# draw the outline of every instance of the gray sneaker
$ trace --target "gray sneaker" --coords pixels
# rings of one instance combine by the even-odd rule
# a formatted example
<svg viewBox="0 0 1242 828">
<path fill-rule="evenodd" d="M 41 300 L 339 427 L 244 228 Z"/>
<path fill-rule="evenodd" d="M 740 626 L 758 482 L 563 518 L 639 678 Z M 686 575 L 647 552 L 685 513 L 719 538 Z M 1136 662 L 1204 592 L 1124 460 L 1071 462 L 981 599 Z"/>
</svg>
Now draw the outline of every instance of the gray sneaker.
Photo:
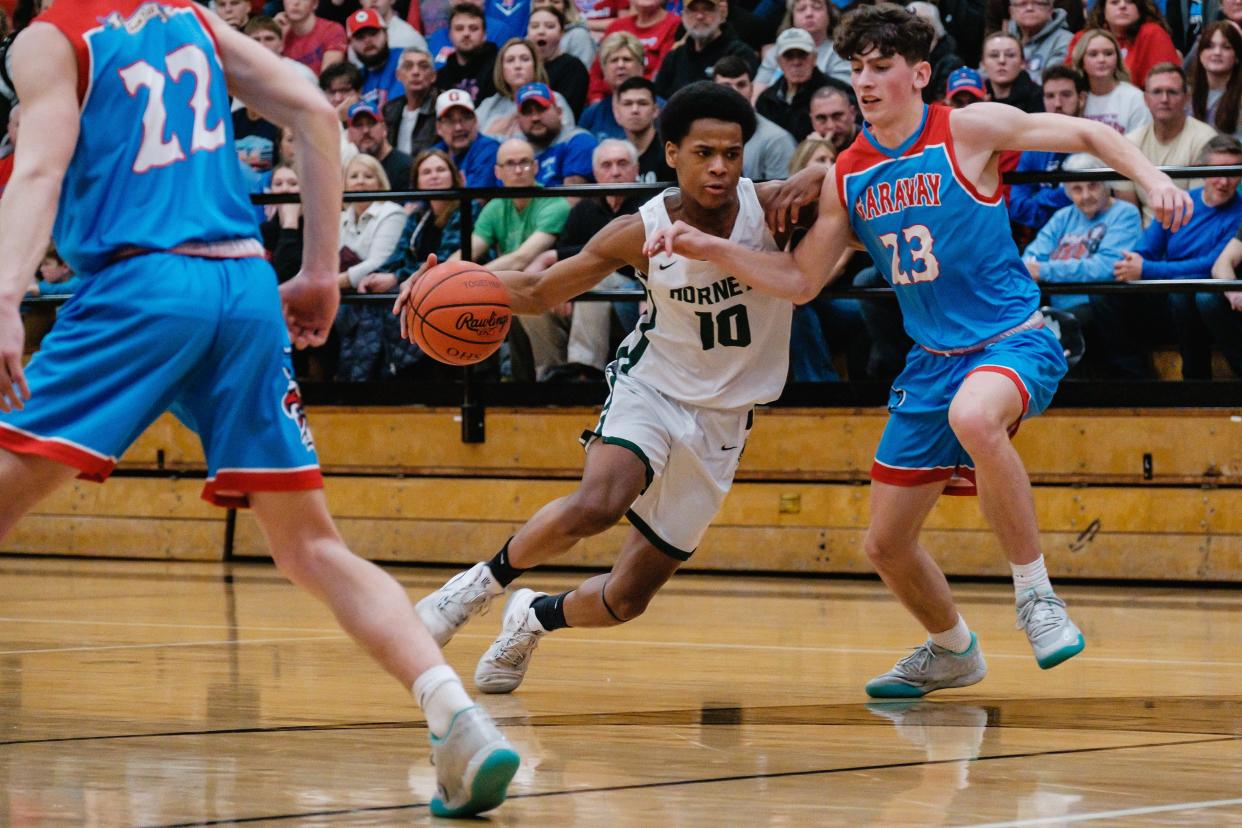
<svg viewBox="0 0 1242 828">
<path fill-rule="evenodd" d="M 522 683 L 531 658 L 540 638 L 547 633 L 530 620 L 530 604 L 535 598 L 545 595 L 528 589 L 520 589 L 513 593 L 506 605 L 501 633 L 478 662 L 475 675 L 475 686 L 482 692 L 491 694 L 512 692 Z"/>
<path fill-rule="evenodd" d="M 930 639 L 901 660 L 889 671 L 869 681 L 864 689 L 872 698 L 917 698 L 936 690 L 973 685 L 982 680 L 988 670 L 975 636 L 972 632 L 970 647 L 963 653 L 955 653 L 934 643 Z"/>
<path fill-rule="evenodd" d="M 1029 640 L 1040 669 L 1050 669 L 1080 653 L 1085 647 L 1085 641 L 1081 632 L 1068 617 L 1065 602 L 1053 593 L 1039 593 L 1032 589 L 1022 596 L 1017 605 L 1017 627 L 1024 630 Z"/>
<path fill-rule="evenodd" d="M 432 762 L 436 769 L 437 791 L 430 804 L 431 814 L 441 817 L 457 817 L 475 815 L 498 807 L 506 799 L 508 785 L 518 770 L 520 757 L 483 708 L 476 705 L 460 711 L 453 718 L 447 734 L 441 738 L 431 735 Z"/>
<path fill-rule="evenodd" d="M 470 569 L 454 576 L 444 586 L 420 600 L 416 605 L 418 615 L 439 646 L 444 647 L 461 627 L 472 617 L 486 613 L 493 599 L 504 591 L 492 575 L 487 563 L 479 563 Z"/>
</svg>

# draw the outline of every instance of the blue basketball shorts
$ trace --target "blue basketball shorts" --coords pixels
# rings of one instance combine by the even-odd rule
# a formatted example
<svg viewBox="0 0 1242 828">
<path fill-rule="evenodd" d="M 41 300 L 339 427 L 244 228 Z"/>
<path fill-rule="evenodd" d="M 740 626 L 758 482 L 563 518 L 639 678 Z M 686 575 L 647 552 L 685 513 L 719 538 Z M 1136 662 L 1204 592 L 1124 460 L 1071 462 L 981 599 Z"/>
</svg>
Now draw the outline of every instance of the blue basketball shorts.
<svg viewBox="0 0 1242 828">
<path fill-rule="evenodd" d="M 56 322 L 26 370 L 31 396 L 24 410 L 0 415 L 0 448 L 46 457 L 79 469 L 79 478 L 103 482 L 124 452 L 161 413 L 168 409 L 200 437 L 209 467 L 202 498 L 219 506 L 248 506 L 248 492 L 305 490 L 323 487 L 317 458 L 292 369 L 290 344 L 271 267 L 261 259 L 205 259 L 165 253 L 153 253 L 121 261 L 86 279 L 83 286 L 61 309 Z"/>
<path fill-rule="evenodd" d="M 1021 419 L 1041 413 L 1048 405 L 1068 368 L 1060 342 L 1046 327 L 1021 332 L 994 343 L 977 352 L 950 356 L 935 355 L 916 345 L 909 354 L 906 366 L 893 384 L 889 404 L 890 417 L 882 435 L 871 472 L 872 480 L 899 486 L 915 486 L 947 480 L 945 494 L 968 495 L 976 494 L 973 462 L 950 427 L 948 416 L 950 404 L 968 375 L 980 371 L 993 371 L 1012 380 L 1022 398 L 1023 414 L 1010 428 L 1010 435 L 1016 434 Z"/>
</svg>

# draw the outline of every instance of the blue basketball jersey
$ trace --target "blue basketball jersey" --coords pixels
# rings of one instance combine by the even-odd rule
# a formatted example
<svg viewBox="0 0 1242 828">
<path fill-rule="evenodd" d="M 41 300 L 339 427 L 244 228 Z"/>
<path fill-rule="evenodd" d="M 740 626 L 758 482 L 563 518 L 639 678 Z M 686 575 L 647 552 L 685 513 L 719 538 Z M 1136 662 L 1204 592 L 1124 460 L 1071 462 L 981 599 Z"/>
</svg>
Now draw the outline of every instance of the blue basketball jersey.
<svg viewBox="0 0 1242 828">
<path fill-rule="evenodd" d="M 1039 290 L 1022 263 L 1010 229 L 1009 218 L 1001 194 L 982 196 L 957 167 L 950 128 L 951 109 L 941 106 L 925 107 L 922 125 L 903 145 L 891 149 L 880 144 L 866 128 L 836 160 L 837 189 L 854 231 L 897 294 L 907 332 L 920 345 L 939 352 L 968 348 L 1025 323 L 1039 307 Z"/>
<path fill-rule="evenodd" d="M 81 133 L 63 185 L 54 234 L 59 252 L 76 272 L 90 274 L 103 268 L 127 248 L 167 250 L 186 243 L 258 238 L 258 229 L 235 152 L 225 76 L 210 27 L 190 0 L 77 0 L 58 3 L 37 19 L 55 25 L 74 45 L 78 58 Z"/>
</svg>

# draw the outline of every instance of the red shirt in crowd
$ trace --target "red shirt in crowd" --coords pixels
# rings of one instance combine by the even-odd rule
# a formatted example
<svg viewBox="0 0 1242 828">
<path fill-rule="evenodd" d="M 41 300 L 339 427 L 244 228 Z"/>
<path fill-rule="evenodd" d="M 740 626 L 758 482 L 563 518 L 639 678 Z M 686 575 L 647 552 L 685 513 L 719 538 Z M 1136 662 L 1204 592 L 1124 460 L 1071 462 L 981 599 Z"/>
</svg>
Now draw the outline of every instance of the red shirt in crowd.
<svg viewBox="0 0 1242 828">
<path fill-rule="evenodd" d="M 653 80 L 665 56 L 671 51 L 675 44 L 675 33 L 680 23 L 680 18 L 678 14 L 669 13 L 656 24 L 649 27 L 639 27 L 635 22 L 636 16 L 619 17 L 607 27 L 604 38 L 616 32 L 628 32 L 635 35 L 643 45 L 645 57 L 645 77 Z M 610 95 L 611 91 L 604 80 L 598 58 L 592 65 L 590 71 L 590 84 L 588 92 L 588 103 L 594 103 Z"/>
<path fill-rule="evenodd" d="M 11 153 L 0 160 L 0 193 L 2 195 L 13 172 L 15 153 Z"/>
<path fill-rule="evenodd" d="M 347 52 L 348 43 L 344 27 L 337 23 L 321 18 L 316 17 L 314 27 L 308 35 L 300 36 L 291 29 L 286 32 L 283 49 L 283 55 L 298 61 L 308 66 L 318 75 L 322 70 L 322 65 L 325 52 L 332 51 Z"/>
<path fill-rule="evenodd" d="M 1131 76 L 1131 83 L 1143 90 L 1149 72 L 1156 65 L 1163 62 L 1171 62 L 1181 66 L 1182 58 L 1174 45 L 1170 35 L 1164 28 L 1154 21 L 1148 21 L 1142 24 L 1133 41 L 1121 40 L 1120 44 L 1125 65 Z M 1066 59 L 1067 64 L 1071 64 L 1074 49 L 1083 33 L 1079 31 L 1071 40 Z"/>
</svg>

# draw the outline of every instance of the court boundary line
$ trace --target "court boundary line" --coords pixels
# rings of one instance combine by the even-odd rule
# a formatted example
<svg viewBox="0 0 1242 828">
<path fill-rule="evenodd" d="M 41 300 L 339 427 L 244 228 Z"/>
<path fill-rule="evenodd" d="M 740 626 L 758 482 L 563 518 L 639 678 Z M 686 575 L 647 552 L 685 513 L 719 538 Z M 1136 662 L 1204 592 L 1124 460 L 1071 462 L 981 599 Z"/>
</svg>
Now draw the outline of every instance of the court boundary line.
<svg viewBox="0 0 1242 828">
<path fill-rule="evenodd" d="M 1070 814 L 1054 817 L 1040 817 L 1009 821 L 971 824 L 958 827 L 961 828 L 1020 828 L 1027 826 L 1080 822 L 1140 815 L 1242 805 L 1242 798 L 1219 800 L 1209 800 L 1107 811 L 1078 814 Z"/>
<path fill-rule="evenodd" d="M 1099 752 L 1240 741 L 1236 735 L 1171 742 L 1022 752 L 982 757 L 929 760 L 874 764 L 848 767 L 731 775 L 694 779 L 674 780 L 517 794 L 507 797 L 509 801 L 616 792 L 765 779 L 778 779 L 930 766 L 966 762 L 976 762 L 1091 753 Z M 401 804 L 327 810 L 287 814 L 226 818 L 210 820 L 158 824 L 150 828 L 207 828 L 211 826 L 254 823 L 266 821 L 281 821 L 390 812 L 428 808 L 427 801 Z"/>
</svg>

